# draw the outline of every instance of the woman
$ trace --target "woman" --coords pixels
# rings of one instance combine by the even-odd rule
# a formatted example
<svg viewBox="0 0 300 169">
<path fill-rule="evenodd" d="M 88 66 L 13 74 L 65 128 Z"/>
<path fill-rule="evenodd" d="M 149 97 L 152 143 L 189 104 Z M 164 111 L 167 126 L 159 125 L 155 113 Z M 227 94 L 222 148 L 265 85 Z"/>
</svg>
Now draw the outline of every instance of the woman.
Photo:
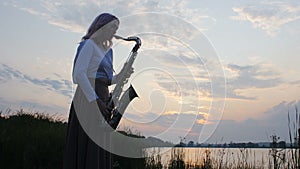
<svg viewBox="0 0 300 169">
<path fill-rule="evenodd" d="M 110 109 L 107 105 L 109 94 L 108 86 L 116 81 L 117 76 L 113 76 L 113 72 L 112 57 L 113 53 L 111 48 L 112 44 L 112 39 L 119 26 L 119 19 L 111 14 L 104 13 L 96 17 L 83 38 L 78 47 L 74 62 L 73 71 L 73 83 L 78 84 L 70 110 L 68 125 L 67 138 L 63 168 L 66 169 L 107 169 L 112 168 L 111 159 L 111 154 L 105 150 L 103 146 L 99 146 L 98 142 L 110 144 L 106 129 L 99 131 L 94 128 L 104 121 L 103 116 L 106 121 L 111 117 Z"/>
</svg>

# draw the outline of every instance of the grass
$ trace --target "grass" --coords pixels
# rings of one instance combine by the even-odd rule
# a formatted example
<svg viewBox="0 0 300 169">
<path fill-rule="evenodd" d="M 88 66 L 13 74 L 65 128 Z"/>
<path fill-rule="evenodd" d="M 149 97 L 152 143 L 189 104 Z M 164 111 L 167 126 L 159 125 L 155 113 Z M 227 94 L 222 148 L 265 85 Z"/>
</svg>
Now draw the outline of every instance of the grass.
<svg viewBox="0 0 300 169">
<path fill-rule="evenodd" d="M 292 146 L 296 147 L 295 149 L 291 149 L 290 151 L 291 157 L 290 156 L 291 160 L 289 161 L 290 165 L 288 166 L 292 169 L 299 169 L 300 167 L 300 136 L 299 138 L 300 132 L 300 117 L 297 106 L 296 108 L 295 106 L 295 120 L 293 121 L 291 121 L 290 112 L 288 112 L 288 120 L 289 136 L 290 142 L 295 144 Z"/>
<path fill-rule="evenodd" d="M 0 168 L 10 169 L 19 168 L 27 169 L 28 168 L 42 168 L 55 169 L 61 167 L 63 150 L 66 131 L 66 123 L 64 123 L 52 116 L 45 115 L 37 113 L 32 113 L 24 112 L 22 109 L 20 110 L 9 114 L 1 112 L 0 121 Z"/>
<path fill-rule="evenodd" d="M 155 158 L 155 156 L 150 156 L 151 161 L 147 161 L 147 165 L 151 166 L 151 169 L 158 169 L 162 168 L 171 169 L 258 169 L 262 168 L 275 169 L 300 169 L 300 137 L 299 139 L 300 131 L 300 115 L 296 106 L 294 115 L 295 117 L 293 122 L 291 119 L 291 115 L 288 111 L 288 122 L 290 143 L 294 143 L 292 148 L 277 148 L 279 141 L 280 137 L 274 135 L 270 136 L 272 142 L 272 146 L 267 153 L 265 157 L 263 155 L 260 160 L 256 158 L 257 153 L 250 148 L 240 148 L 239 151 L 234 151 L 234 152 L 229 149 L 224 148 L 220 149 L 207 149 L 201 150 L 198 148 L 197 152 L 193 158 L 193 160 L 185 158 L 190 153 L 188 149 L 180 148 L 172 148 L 170 158 L 168 159 L 166 164 L 162 166 L 161 155 L 159 158 Z"/>
<path fill-rule="evenodd" d="M 279 169 L 296 169 L 300 168 L 300 141 L 299 137 L 300 117 L 297 107 L 294 115 L 288 112 L 289 139 L 291 143 L 294 143 L 294 148 L 277 148 L 279 137 L 275 135 L 270 136 L 274 146 L 268 151 L 266 155 L 258 158 L 256 152 L 249 148 L 241 148 L 234 151 L 225 148 L 213 149 L 202 149 L 198 148 L 194 149 L 195 153 L 193 154 L 190 149 L 182 148 L 172 148 L 167 159 L 160 155 L 160 150 L 158 147 L 150 157 L 137 159 L 128 158 L 117 156 L 114 157 L 117 164 L 115 168 L 125 169 L 128 168 L 132 169 L 136 168 L 153 169 L 219 169 L 257 169 L 262 168 Z M 19 168 L 26 169 L 32 169 L 33 168 L 40 169 L 44 168 L 51 169 L 61 168 L 67 123 L 63 122 L 60 117 L 53 115 L 51 116 L 39 113 L 31 113 L 25 112 L 21 109 L 15 112 L 8 110 L 0 113 L 0 168 L 11 169 Z M 120 133 L 132 137 L 143 137 L 140 133 L 129 128 L 125 129 Z M 296 118 L 291 118 L 292 115 Z"/>
<path fill-rule="evenodd" d="M 61 117 L 54 115 L 50 116 L 50 115 L 39 113 L 26 112 L 22 109 L 14 112 L 8 109 L 4 111 L 0 111 L 0 169 L 57 169 L 62 167 L 63 153 L 65 144 L 67 127 L 67 123 L 62 121 Z M 113 158 L 117 164 L 115 168 L 126 169 L 126 168 L 135 169 L 144 168 L 146 159 L 143 158 L 137 159 L 128 158 L 115 155 Z M 121 133 L 130 137 L 141 137 L 143 136 L 136 135 L 129 129 L 125 131 L 121 131 Z"/>
</svg>

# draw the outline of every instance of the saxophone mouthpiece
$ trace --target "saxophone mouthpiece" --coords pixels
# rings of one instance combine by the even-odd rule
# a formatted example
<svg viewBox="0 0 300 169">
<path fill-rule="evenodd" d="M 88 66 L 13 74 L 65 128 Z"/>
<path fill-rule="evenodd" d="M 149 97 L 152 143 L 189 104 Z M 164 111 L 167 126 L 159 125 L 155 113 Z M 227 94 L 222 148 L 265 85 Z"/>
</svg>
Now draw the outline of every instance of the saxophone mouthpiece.
<svg viewBox="0 0 300 169">
<path fill-rule="evenodd" d="M 121 39 L 127 41 L 140 41 L 140 38 L 136 37 L 137 36 L 132 36 L 125 38 L 118 35 L 112 35 L 117 39 Z"/>
<path fill-rule="evenodd" d="M 136 52 L 141 45 L 141 39 L 139 37 L 133 36 L 132 36 L 125 38 L 122 37 L 117 35 L 112 35 L 117 39 L 121 39 L 127 41 L 135 41 L 136 43 L 136 45 L 133 49 L 134 52 Z"/>
<path fill-rule="evenodd" d="M 117 39 L 121 39 L 123 40 L 126 39 L 122 37 L 117 35 L 115 35 L 113 36 Z"/>
</svg>

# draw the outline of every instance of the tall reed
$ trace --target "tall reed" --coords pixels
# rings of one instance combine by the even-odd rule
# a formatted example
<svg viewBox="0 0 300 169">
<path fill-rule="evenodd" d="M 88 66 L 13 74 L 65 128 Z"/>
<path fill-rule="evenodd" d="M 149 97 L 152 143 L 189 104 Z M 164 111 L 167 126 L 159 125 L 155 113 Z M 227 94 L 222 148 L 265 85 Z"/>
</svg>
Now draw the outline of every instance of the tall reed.
<svg viewBox="0 0 300 169">
<path fill-rule="evenodd" d="M 300 137 L 299 139 L 300 131 L 300 118 L 298 110 L 298 109 L 295 105 L 295 118 L 292 122 L 291 119 L 289 110 L 288 112 L 288 121 L 289 137 L 291 145 L 291 150 L 290 148 L 291 154 L 291 158 L 289 166 L 292 169 L 299 169 L 300 167 Z"/>
</svg>

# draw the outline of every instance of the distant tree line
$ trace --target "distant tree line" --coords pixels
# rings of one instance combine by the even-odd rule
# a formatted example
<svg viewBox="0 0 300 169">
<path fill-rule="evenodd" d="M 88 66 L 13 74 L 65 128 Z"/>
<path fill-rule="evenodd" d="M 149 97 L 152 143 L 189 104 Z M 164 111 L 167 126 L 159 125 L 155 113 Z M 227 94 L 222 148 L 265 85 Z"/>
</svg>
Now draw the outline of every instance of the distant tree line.
<svg viewBox="0 0 300 169">
<path fill-rule="evenodd" d="M 246 143 L 237 143 L 231 142 L 227 144 L 228 143 L 218 144 L 211 144 L 205 143 L 201 144 L 192 142 L 194 141 L 190 141 L 187 143 L 180 142 L 179 144 L 175 145 L 175 147 L 197 147 L 214 148 L 296 148 L 296 147 L 290 144 L 288 144 L 284 141 L 280 141 L 275 143 L 274 142 L 264 143 L 254 143 L 250 142 Z"/>
</svg>

